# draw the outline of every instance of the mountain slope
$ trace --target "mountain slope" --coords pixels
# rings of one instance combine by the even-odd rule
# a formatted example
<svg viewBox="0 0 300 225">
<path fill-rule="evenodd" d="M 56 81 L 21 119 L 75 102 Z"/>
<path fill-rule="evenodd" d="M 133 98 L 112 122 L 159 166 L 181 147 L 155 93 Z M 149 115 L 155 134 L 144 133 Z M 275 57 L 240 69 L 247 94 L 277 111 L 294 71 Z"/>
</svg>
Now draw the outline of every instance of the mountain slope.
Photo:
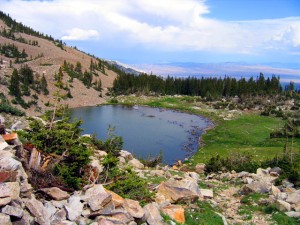
<svg viewBox="0 0 300 225">
<path fill-rule="evenodd" d="M 54 102 L 53 96 L 59 89 L 54 75 L 59 73 L 60 66 L 63 68 L 64 62 L 75 66 L 79 62 L 81 66 L 82 74 L 86 71 L 91 74 L 92 78 L 91 84 L 100 80 L 102 85 L 102 91 L 95 90 L 92 84 L 90 88 L 83 84 L 83 80 L 79 78 L 71 79 L 64 69 L 62 81 L 64 85 L 64 89 L 59 90 L 63 94 L 69 93 L 72 97 L 66 98 L 60 102 L 66 104 L 70 107 L 76 107 L 100 104 L 105 102 L 105 98 L 98 96 L 105 96 L 107 89 L 112 86 L 113 81 L 118 74 L 108 69 L 105 63 L 103 70 L 95 70 L 91 71 L 90 67 L 92 62 L 96 64 L 99 60 L 74 48 L 63 45 L 61 41 L 48 39 L 44 35 L 35 36 L 21 32 L 16 28 L 18 23 L 7 25 L 4 21 L 0 19 L 0 46 L 15 45 L 19 52 L 26 52 L 27 58 L 21 58 L 2 53 L 0 67 L 0 90 L 10 101 L 15 98 L 9 95 L 8 87 L 12 73 L 14 69 L 18 69 L 27 64 L 33 71 L 34 78 L 41 77 L 43 74 L 47 80 L 49 93 L 48 95 L 39 94 L 32 90 L 30 96 L 22 96 L 26 103 L 33 100 L 37 101 L 36 105 L 32 105 L 25 111 L 31 114 L 38 114 L 50 108 L 44 105 Z M 31 97 L 34 95 L 39 97 L 36 99 Z M 17 105 L 18 109 L 22 107 Z"/>
</svg>

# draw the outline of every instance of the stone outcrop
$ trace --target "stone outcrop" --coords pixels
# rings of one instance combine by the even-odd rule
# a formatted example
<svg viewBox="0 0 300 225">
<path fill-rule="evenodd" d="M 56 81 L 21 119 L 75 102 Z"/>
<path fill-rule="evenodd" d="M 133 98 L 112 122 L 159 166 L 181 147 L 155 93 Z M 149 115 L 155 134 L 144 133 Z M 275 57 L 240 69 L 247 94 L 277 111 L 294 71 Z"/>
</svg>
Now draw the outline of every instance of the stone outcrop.
<svg viewBox="0 0 300 225">
<path fill-rule="evenodd" d="M 174 178 L 175 177 L 171 178 L 167 181 L 160 184 L 157 190 L 157 193 L 165 198 L 165 200 L 169 201 L 170 203 L 187 202 L 193 202 L 197 200 L 199 198 L 200 194 L 200 190 L 196 181 L 192 179 Z"/>
<path fill-rule="evenodd" d="M 105 189 L 103 185 L 92 182 L 80 191 L 69 193 L 57 187 L 43 188 L 33 191 L 22 164 L 15 155 L 16 151 L 16 144 L 21 143 L 17 139 L 14 145 L 9 145 L 0 138 L 1 147 L 0 152 L 0 224 L 22 224 L 27 225 L 31 224 L 46 225 L 73 224 L 110 225 L 114 224 L 135 225 L 139 224 L 150 225 L 164 225 L 162 214 L 168 215 L 171 220 L 181 224 L 186 224 L 185 211 L 188 206 L 194 207 L 196 200 L 209 202 L 212 207 L 221 207 L 224 203 L 224 213 L 215 213 L 222 218 L 224 225 L 229 220 L 238 223 L 242 221 L 238 211 L 240 200 L 229 199 L 227 195 L 233 196 L 238 194 L 257 193 L 267 193 L 270 197 L 269 202 L 275 205 L 277 209 L 283 212 L 288 216 L 298 218 L 300 213 L 300 191 L 294 188 L 292 184 L 286 181 L 280 186 L 274 186 L 275 182 L 281 172 L 280 168 L 269 169 L 258 169 L 256 173 L 243 172 L 239 173 L 233 171 L 224 173 L 220 172 L 207 175 L 205 179 L 202 174 L 205 169 L 205 164 L 196 165 L 195 172 L 183 170 L 183 164 L 177 164 L 176 169 L 178 175 L 173 175 L 175 170 L 167 166 L 158 166 L 154 169 L 145 168 L 143 164 L 133 157 L 131 153 L 121 150 L 119 158 L 120 163 L 124 166 L 130 165 L 141 177 L 157 178 L 166 180 L 152 189 L 156 192 L 155 202 L 149 203 L 142 208 L 139 202 L 131 199 L 124 198 L 113 192 Z M 102 170 L 101 162 L 107 153 L 96 149 L 94 155 L 89 166 L 99 174 Z M 236 182 L 244 184 L 242 188 L 234 188 L 223 191 L 215 190 L 214 186 L 218 183 L 222 184 L 223 180 L 234 183 Z M 200 183 L 206 184 L 207 188 L 199 188 Z M 253 221 L 258 221 L 255 216 Z M 183 205 L 174 205 L 178 203 Z"/>
</svg>

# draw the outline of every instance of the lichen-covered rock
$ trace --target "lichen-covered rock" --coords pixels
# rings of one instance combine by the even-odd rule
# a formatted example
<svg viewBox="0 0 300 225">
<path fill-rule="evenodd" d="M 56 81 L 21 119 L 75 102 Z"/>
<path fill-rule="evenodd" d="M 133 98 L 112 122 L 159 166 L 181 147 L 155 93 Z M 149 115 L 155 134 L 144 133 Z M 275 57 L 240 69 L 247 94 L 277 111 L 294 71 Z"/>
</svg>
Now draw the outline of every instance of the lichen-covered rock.
<svg viewBox="0 0 300 225">
<path fill-rule="evenodd" d="M 162 208 L 161 207 L 161 211 L 177 222 L 183 224 L 185 223 L 184 208 L 182 206 L 176 205 L 169 205 Z"/>
<path fill-rule="evenodd" d="M 119 195 L 109 190 L 105 189 L 106 192 L 112 195 L 112 200 L 115 207 L 115 208 L 120 207 L 122 206 L 124 202 L 124 198 L 123 198 Z"/>
</svg>

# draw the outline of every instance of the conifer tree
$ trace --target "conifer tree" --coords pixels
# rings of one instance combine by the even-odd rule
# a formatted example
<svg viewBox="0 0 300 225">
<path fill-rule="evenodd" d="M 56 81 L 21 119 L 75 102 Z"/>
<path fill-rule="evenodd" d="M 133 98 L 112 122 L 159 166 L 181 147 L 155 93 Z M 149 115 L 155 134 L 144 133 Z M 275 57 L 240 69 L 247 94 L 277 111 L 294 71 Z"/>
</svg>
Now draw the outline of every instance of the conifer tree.
<svg viewBox="0 0 300 225">
<path fill-rule="evenodd" d="M 9 86 L 9 93 L 17 98 L 20 98 L 21 97 L 20 84 L 20 80 L 17 69 L 14 69 L 12 74 Z"/>
</svg>

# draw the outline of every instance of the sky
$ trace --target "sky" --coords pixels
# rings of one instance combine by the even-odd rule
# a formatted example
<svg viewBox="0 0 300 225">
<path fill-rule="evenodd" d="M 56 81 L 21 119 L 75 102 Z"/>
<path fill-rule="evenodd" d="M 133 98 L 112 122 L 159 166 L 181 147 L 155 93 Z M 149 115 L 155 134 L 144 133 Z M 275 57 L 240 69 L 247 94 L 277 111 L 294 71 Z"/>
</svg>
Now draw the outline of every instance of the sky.
<svg viewBox="0 0 300 225">
<path fill-rule="evenodd" d="M 300 69 L 299 63 L 300 59 L 300 0 L 50 0 L 46 1 L 30 0 L 0 0 L 0 9 L 17 20 L 37 30 L 62 40 L 68 44 L 99 57 L 129 64 L 152 64 L 182 62 L 211 63 L 238 62 L 245 62 L 254 64 L 275 65 L 283 68 Z"/>
</svg>

